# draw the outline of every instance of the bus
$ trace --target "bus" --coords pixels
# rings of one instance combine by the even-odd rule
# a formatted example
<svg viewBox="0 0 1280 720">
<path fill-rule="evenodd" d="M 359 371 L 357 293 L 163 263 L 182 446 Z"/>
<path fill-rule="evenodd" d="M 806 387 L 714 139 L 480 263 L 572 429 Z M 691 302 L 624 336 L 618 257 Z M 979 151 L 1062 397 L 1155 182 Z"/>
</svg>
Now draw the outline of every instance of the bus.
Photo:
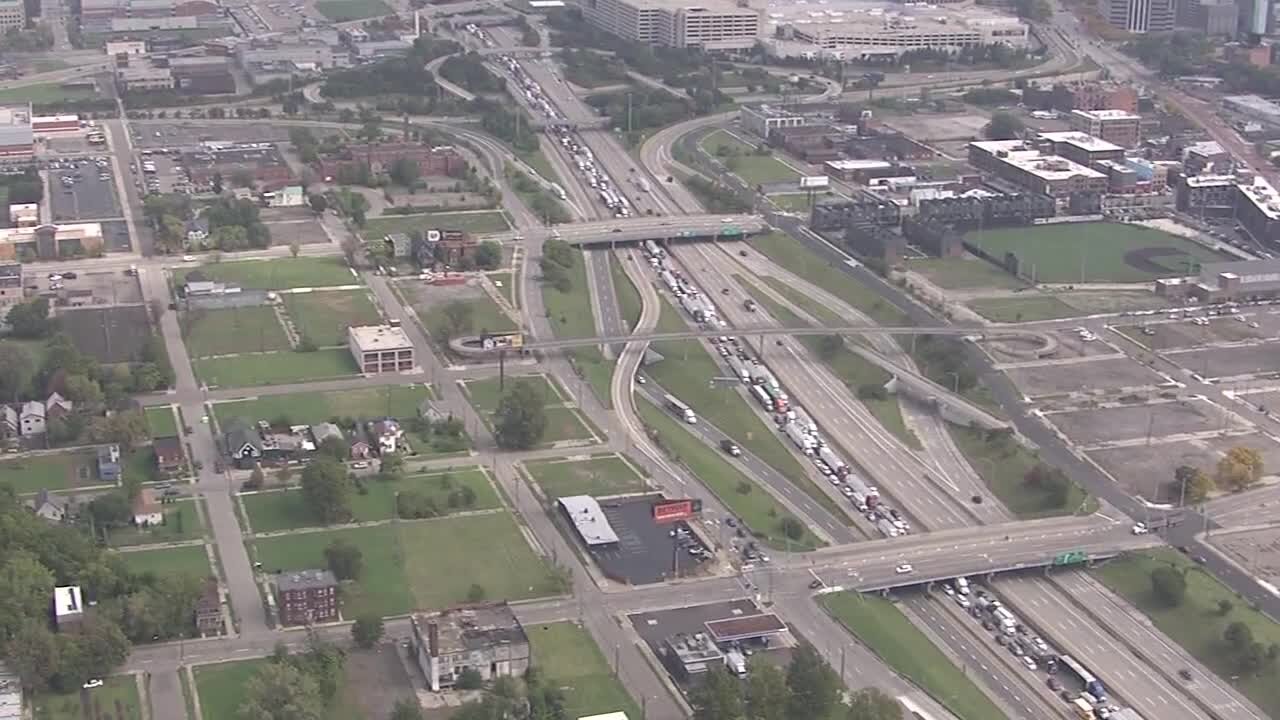
<svg viewBox="0 0 1280 720">
<path fill-rule="evenodd" d="M 1081 683 L 1086 691 L 1100 701 L 1105 700 L 1106 694 L 1104 685 L 1080 663 L 1069 655 L 1061 655 L 1058 659 L 1060 665 L 1070 671 Z"/>
</svg>

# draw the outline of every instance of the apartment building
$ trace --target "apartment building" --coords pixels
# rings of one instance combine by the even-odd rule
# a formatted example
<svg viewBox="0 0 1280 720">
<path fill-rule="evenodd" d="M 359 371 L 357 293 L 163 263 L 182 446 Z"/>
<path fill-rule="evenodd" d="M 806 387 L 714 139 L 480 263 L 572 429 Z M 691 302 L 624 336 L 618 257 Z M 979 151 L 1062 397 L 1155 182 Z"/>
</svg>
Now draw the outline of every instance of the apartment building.
<svg viewBox="0 0 1280 720">
<path fill-rule="evenodd" d="M 26 27 L 26 16 L 25 3 L 21 0 L 0 0 L 0 32 L 6 32 L 12 29 L 16 29 L 20 30 Z"/>
<path fill-rule="evenodd" d="M 1135 113 L 1119 110 L 1074 110 L 1067 118 L 1073 130 L 1085 133 L 1122 147 L 1129 148 L 1135 147 L 1141 142 L 1141 117 Z"/>
<path fill-rule="evenodd" d="M 634 42 L 670 47 L 722 50 L 747 49 L 753 47 L 761 34 L 761 16 L 759 11 L 724 0 L 707 0 L 703 2 L 692 2 L 688 0 L 585 0 L 581 5 L 586 21 L 605 31 Z"/>
</svg>

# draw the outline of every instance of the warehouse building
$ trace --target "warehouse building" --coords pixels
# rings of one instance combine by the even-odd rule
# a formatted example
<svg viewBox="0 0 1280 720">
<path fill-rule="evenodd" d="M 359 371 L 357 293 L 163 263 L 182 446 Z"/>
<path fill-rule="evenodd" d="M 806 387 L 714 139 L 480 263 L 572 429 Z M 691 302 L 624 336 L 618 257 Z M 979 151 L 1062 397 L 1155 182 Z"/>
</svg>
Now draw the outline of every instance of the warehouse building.
<svg viewBox="0 0 1280 720">
<path fill-rule="evenodd" d="M 758 11 L 729 0 L 705 0 L 701 2 L 686 0 L 585 0 L 580 5 L 587 21 L 601 29 L 629 41 L 657 46 L 711 50 L 743 50 L 753 48 L 761 35 L 761 17 Z"/>
<path fill-rule="evenodd" d="M 1050 144 L 1052 153 L 1089 167 L 1101 161 L 1124 161 L 1125 151 L 1120 146 L 1081 132 L 1069 131 L 1041 133 L 1039 137 Z"/>
<path fill-rule="evenodd" d="M 973 142 L 969 144 L 969 160 L 972 165 L 1031 192 L 1062 200 L 1079 193 L 1101 193 L 1107 189 L 1107 175 L 1060 156 L 1045 154 L 1018 140 Z"/>
<path fill-rule="evenodd" d="M 1244 299 L 1260 299 L 1280 297 L 1280 258 L 1203 264 L 1197 276 L 1161 279 L 1155 282 L 1155 294 L 1174 299 L 1192 297 L 1202 301 L 1217 302 Z"/>
<path fill-rule="evenodd" d="M 763 104 L 761 105 L 743 105 L 739 112 L 741 123 L 744 129 L 762 138 L 768 138 L 772 131 L 790 128 L 802 127 L 808 124 L 808 117 L 781 107 Z"/>
</svg>

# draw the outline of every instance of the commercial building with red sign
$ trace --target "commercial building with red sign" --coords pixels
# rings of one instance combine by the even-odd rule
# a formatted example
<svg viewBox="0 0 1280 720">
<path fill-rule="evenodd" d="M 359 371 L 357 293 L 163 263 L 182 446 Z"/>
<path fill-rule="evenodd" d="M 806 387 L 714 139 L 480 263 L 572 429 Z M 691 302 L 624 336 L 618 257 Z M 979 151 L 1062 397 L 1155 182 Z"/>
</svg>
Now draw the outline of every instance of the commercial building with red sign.
<svg viewBox="0 0 1280 720">
<path fill-rule="evenodd" d="M 691 519 L 701 512 L 702 506 L 701 500 L 695 499 L 680 499 L 655 502 L 652 508 L 654 521 L 660 523 L 669 523 Z"/>
</svg>

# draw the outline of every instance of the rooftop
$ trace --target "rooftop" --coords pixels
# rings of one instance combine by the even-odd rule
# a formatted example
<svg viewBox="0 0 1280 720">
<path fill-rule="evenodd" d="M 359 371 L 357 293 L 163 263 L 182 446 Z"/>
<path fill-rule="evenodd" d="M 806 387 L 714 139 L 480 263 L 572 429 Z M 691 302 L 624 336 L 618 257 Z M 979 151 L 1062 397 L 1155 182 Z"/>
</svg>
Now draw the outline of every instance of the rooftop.
<svg viewBox="0 0 1280 720">
<path fill-rule="evenodd" d="M 567 496 L 559 498 L 559 503 L 574 524 L 583 539 L 589 546 L 618 543 L 619 539 L 595 498 L 587 495 Z"/>
<path fill-rule="evenodd" d="M 80 586 L 62 586 L 54 588 L 54 611 L 56 617 L 64 617 L 70 615 L 78 614 L 83 612 L 83 602 Z"/>
<path fill-rule="evenodd" d="M 32 113 L 30 105 L 10 105 L 8 106 L 0 106 L 0 125 L 21 126 L 26 125 L 30 125 L 32 121 Z"/>
<path fill-rule="evenodd" d="M 703 633 L 688 634 L 680 633 L 667 639 L 667 644 L 675 654 L 682 664 L 687 665 L 710 662 L 723 658 L 723 652 Z"/>
<path fill-rule="evenodd" d="M 0 244 L 16 244 L 33 242 L 37 230 L 47 227 L 52 227 L 56 238 L 60 240 L 65 239 L 96 240 L 100 241 L 103 237 L 101 223 L 72 223 L 70 224 L 51 225 L 17 228 L 0 228 Z"/>
<path fill-rule="evenodd" d="M 1068 144 L 1090 152 L 1123 151 L 1122 147 L 1083 132 L 1073 131 L 1053 132 L 1041 133 L 1040 137 L 1051 142 Z"/>
<path fill-rule="evenodd" d="M 1098 179 L 1107 178 L 1104 174 L 1059 156 L 1044 154 L 1037 150 L 1027 148 L 1024 142 L 1017 140 L 1005 141 L 982 141 L 970 143 L 971 146 L 988 152 L 1007 164 L 1017 167 L 1045 181 L 1062 180 L 1078 176 Z"/>
<path fill-rule="evenodd" d="M 261 167 L 284 165 L 286 161 L 273 143 L 246 143 L 219 147 L 208 146 L 198 151 L 183 153 L 182 163 L 189 168 L 207 168 L 225 165 L 249 165 Z"/>
<path fill-rule="evenodd" d="M 769 613 L 729 618 L 704 623 L 709 635 L 717 642 L 721 643 L 754 638 L 779 633 L 786 630 L 787 625 L 775 614 Z"/>
<path fill-rule="evenodd" d="M 384 325 L 377 326 L 355 326 L 349 328 L 349 336 L 357 348 L 362 351 L 394 350 L 412 347 L 412 343 L 403 329 Z"/>
<path fill-rule="evenodd" d="M 1095 120 L 1140 120 L 1141 116 L 1137 114 L 1122 110 L 1114 109 L 1103 109 L 1101 110 L 1073 110 L 1073 114 Z"/>
<path fill-rule="evenodd" d="M 1200 175 L 1186 178 L 1185 181 L 1188 187 L 1202 187 L 1225 186 L 1233 185 L 1237 182 L 1237 178 L 1233 175 Z"/>
<path fill-rule="evenodd" d="M 791 0 L 768 0 L 765 10 L 766 22 L 770 25 L 794 25 L 809 31 L 819 31 L 827 28 L 836 29 L 873 25 L 885 25 L 891 20 L 907 29 L 912 25 L 930 26 L 934 28 L 950 25 L 969 26 L 993 22 L 1015 24 L 1021 22 L 1011 15 L 968 4 L 961 10 L 936 5 L 915 7 L 893 2 L 869 2 L 865 0 L 829 0 L 819 3 L 808 3 Z"/>
<path fill-rule="evenodd" d="M 1270 220 L 1280 220 L 1280 197 L 1270 183 L 1259 177 L 1254 179 L 1252 183 L 1239 183 L 1238 188 L 1255 206 L 1262 213 Z"/>
<path fill-rule="evenodd" d="M 887 168 L 893 165 L 889 162 L 884 160 L 868 159 L 846 159 L 828 161 L 824 164 L 836 170 L 844 171 L 864 169 L 876 169 Z"/>
<path fill-rule="evenodd" d="M 276 574 L 276 588 L 281 592 L 300 590 L 306 590 L 337 586 L 336 576 L 328 569 L 310 569 Z"/>
<path fill-rule="evenodd" d="M 1206 156 L 1210 156 L 1224 154 L 1225 150 L 1220 144 L 1215 141 L 1204 141 L 1195 143 L 1184 148 L 1184 154 L 1197 154 Z"/>
<path fill-rule="evenodd" d="M 434 645 L 429 649 L 433 656 L 445 655 L 484 649 L 504 645 L 527 644 L 528 639 L 519 621 L 506 603 L 468 606 L 446 610 L 437 614 L 423 617 L 428 628 L 434 627 L 434 635 L 428 632 L 429 641 Z"/>
</svg>

